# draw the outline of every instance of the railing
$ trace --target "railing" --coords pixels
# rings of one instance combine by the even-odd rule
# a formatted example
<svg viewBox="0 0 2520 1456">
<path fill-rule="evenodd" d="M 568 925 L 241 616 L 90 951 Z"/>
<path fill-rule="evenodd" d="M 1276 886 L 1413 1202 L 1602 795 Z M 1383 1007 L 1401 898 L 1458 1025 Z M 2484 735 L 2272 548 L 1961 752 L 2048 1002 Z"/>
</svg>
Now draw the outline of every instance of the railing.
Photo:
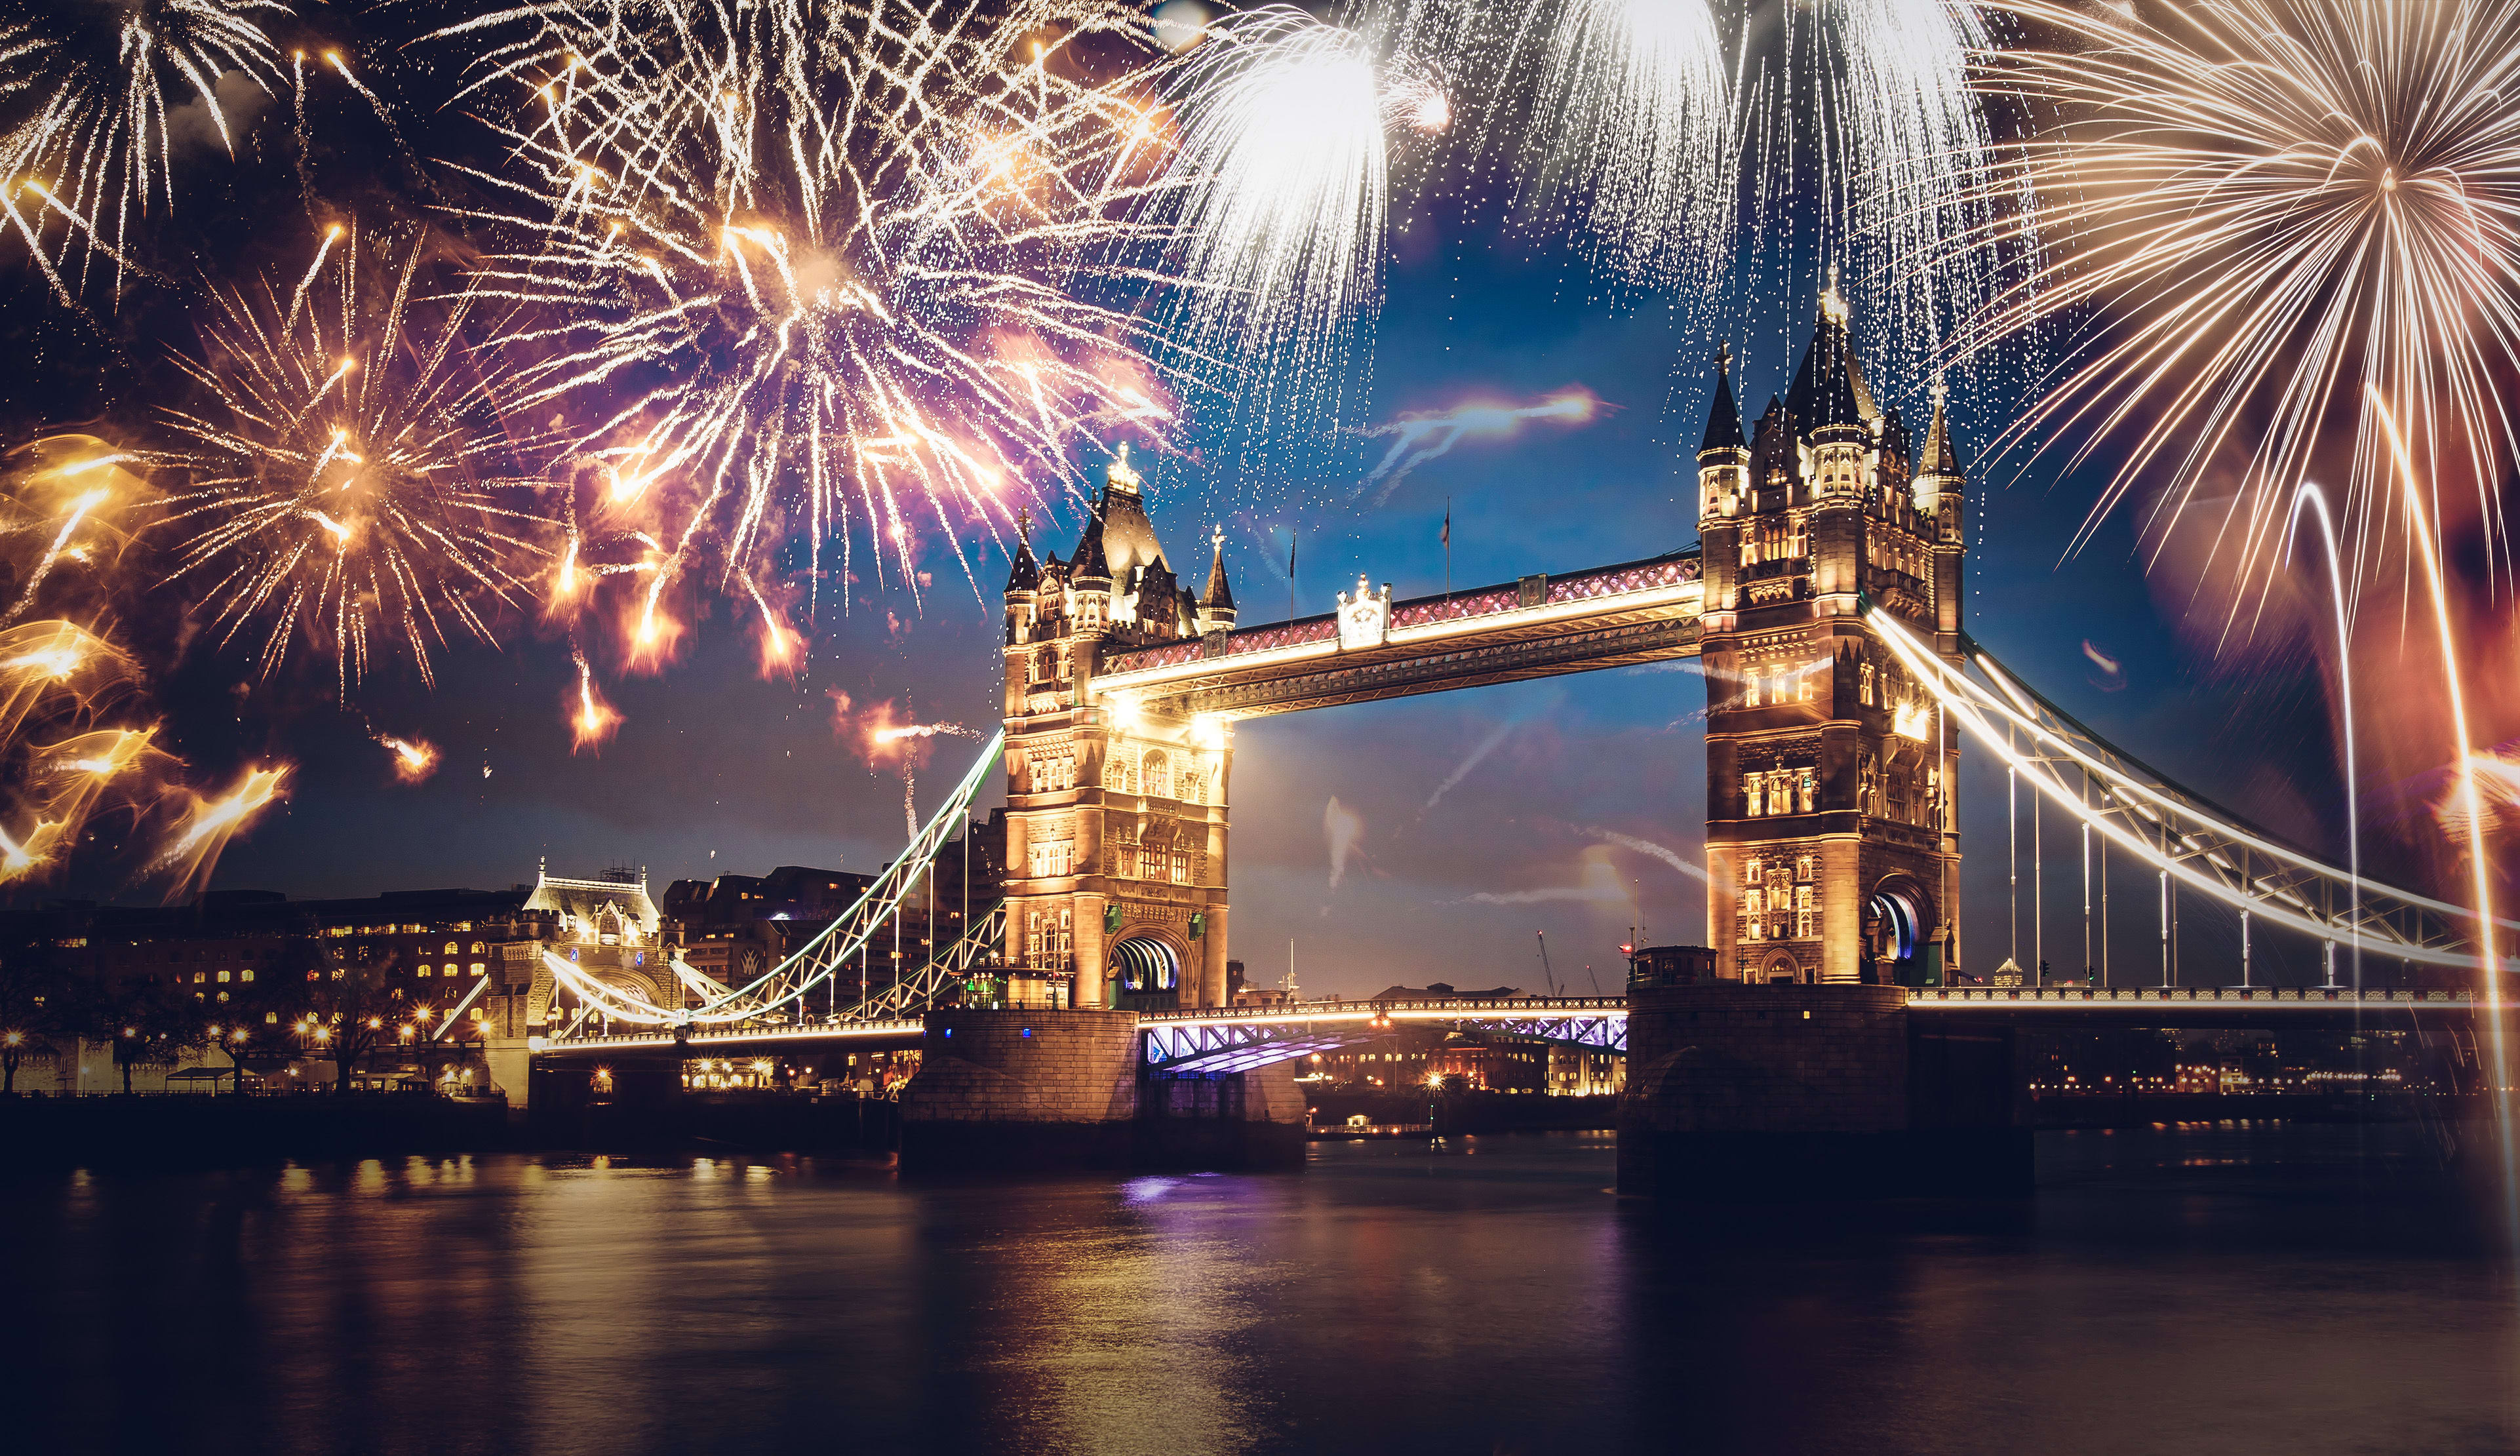
<svg viewBox="0 0 2520 1456">
<path fill-rule="evenodd" d="M 2019 1005 L 2070 1007 L 2178 1003 L 2225 1007 L 2257 1006 L 2303 1008 L 2371 1008 L 2465 1011 L 2478 1004 L 2478 998 L 2466 990 L 2385 989 L 2339 987 L 1949 987 L 1909 989 L 1906 1000 L 1911 1007 L 1994 1007 Z"/>
</svg>

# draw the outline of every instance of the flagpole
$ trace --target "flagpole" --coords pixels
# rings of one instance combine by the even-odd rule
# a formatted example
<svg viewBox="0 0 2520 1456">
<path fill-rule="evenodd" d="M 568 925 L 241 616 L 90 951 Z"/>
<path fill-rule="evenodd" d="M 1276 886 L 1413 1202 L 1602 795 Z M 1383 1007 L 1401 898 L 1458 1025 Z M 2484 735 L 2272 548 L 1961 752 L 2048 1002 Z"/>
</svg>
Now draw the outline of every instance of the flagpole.
<svg viewBox="0 0 2520 1456">
<path fill-rule="evenodd" d="M 1450 574 L 1451 553 L 1450 532 L 1452 510 L 1452 502 L 1449 496 L 1441 536 L 1445 559 L 1445 580 L 1444 591 L 1446 600 L 1449 604 L 1450 590 Z"/>
<path fill-rule="evenodd" d="M 1297 538 L 1294 529 L 1290 526 L 1290 539 L 1289 562 L 1287 569 L 1288 591 L 1288 603 L 1287 621 L 1290 625 L 1294 614 L 1295 594 L 1296 550 Z"/>
</svg>

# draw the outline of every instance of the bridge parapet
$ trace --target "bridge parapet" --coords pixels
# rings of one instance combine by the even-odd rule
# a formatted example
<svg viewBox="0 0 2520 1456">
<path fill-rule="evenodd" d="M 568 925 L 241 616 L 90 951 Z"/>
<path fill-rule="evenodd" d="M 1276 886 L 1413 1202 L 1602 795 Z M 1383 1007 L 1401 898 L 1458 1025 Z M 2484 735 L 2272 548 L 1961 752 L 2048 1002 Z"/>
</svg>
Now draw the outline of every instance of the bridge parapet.
<svg viewBox="0 0 2520 1456">
<path fill-rule="evenodd" d="M 2475 994 L 2466 990 L 2434 989 L 2314 987 L 2065 987 L 2061 988 L 1969 987 L 1915 988 L 1906 992 L 1910 1008 L 2033 1008 L 2045 1006 L 2081 1009 L 2107 1007 L 2157 1007 L 2164 1003 L 2210 1003 L 2220 1007 L 2294 1008 L 2328 1011 L 2355 1007 L 2468 1011 L 2479 1005 Z"/>
</svg>

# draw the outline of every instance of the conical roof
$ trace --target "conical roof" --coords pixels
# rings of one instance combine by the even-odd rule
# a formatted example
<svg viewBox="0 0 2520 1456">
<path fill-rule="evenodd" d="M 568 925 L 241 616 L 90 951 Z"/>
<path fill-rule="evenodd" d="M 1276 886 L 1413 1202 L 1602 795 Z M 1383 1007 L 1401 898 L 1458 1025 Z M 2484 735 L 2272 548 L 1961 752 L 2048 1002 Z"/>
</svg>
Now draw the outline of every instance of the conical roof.
<svg viewBox="0 0 2520 1456">
<path fill-rule="evenodd" d="M 1963 464 L 1951 440 L 1947 418 L 1945 387 L 1938 381 L 1933 391 L 1934 407 L 1925 441 L 1914 468 L 1914 475 L 1959 477 L 1964 473 Z"/>
<path fill-rule="evenodd" d="M 1089 521 L 1073 559 L 1074 574 L 1078 579 L 1089 578 L 1110 579 L 1111 574 L 1103 548 L 1103 521 L 1099 510 Z"/>
<path fill-rule="evenodd" d="M 1831 269 L 1829 286 L 1822 292 L 1815 332 L 1785 400 L 1797 428 L 1807 432 L 1825 428 L 1867 428 L 1880 414 L 1864 382 L 1861 365 L 1851 346 L 1848 306 L 1835 287 L 1835 269 Z"/>
<path fill-rule="evenodd" d="M 1038 587 L 1041 576 L 1041 568 L 1030 549 L 1028 538 L 1019 542 L 1018 550 L 1013 559 L 1006 591 L 1011 594 L 1021 591 L 1031 591 Z"/>
<path fill-rule="evenodd" d="M 1747 449 L 1747 442 L 1729 371 L 1729 345 L 1718 347 L 1719 378 L 1699 452 L 1701 457 L 1712 451 Z"/>
<path fill-rule="evenodd" d="M 1206 583 L 1198 604 L 1202 609 L 1213 611 L 1234 611 L 1235 605 L 1226 571 L 1222 563 L 1222 548 L 1223 534 L 1220 529 L 1213 537 L 1214 553 Z"/>
</svg>

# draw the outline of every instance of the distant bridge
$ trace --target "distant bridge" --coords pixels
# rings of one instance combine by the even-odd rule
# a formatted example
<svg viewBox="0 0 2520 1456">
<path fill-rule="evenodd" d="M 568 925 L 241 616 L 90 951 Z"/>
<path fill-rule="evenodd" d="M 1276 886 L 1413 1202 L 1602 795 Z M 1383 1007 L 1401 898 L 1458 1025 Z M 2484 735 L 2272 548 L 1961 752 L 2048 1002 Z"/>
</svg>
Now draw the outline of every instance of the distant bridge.
<svg viewBox="0 0 2520 1456">
<path fill-rule="evenodd" d="M 1144 1065 L 1157 1073 L 1189 1075 L 1239 1071 L 1380 1039 L 1401 1027 L 1443 1026 L 1614 1053 L 1626 1052 L 1629 1002 L 1623 998 L 1514 997 L 1391 1001 L 1328 1001 L 1140 1013 Z M 2022 1026 L 2146 1025 L 2227 1029 L 2276 1029 L 2419 1016 L 2428 1021 L 2471 1015 L 2486 1008 L 2468 990 L 2158 986 L 2038 988 L 1919 988 L 1905 992 L 1910 1012 L 1977 1023 L 2011 1022 Z M 843 1019 L 698 1030 L 683 1038 L 660 1032 L 577 1037 L 550 1042 L 535 1052 L 545 1058 L 599 1059 L 629 1054 L 685 1051 L 694 1056 L 740 1056 L 809 1047 L 916 1048 L 923 1042 L 924 1023 L 916 1017 Z"/>
</svg>

